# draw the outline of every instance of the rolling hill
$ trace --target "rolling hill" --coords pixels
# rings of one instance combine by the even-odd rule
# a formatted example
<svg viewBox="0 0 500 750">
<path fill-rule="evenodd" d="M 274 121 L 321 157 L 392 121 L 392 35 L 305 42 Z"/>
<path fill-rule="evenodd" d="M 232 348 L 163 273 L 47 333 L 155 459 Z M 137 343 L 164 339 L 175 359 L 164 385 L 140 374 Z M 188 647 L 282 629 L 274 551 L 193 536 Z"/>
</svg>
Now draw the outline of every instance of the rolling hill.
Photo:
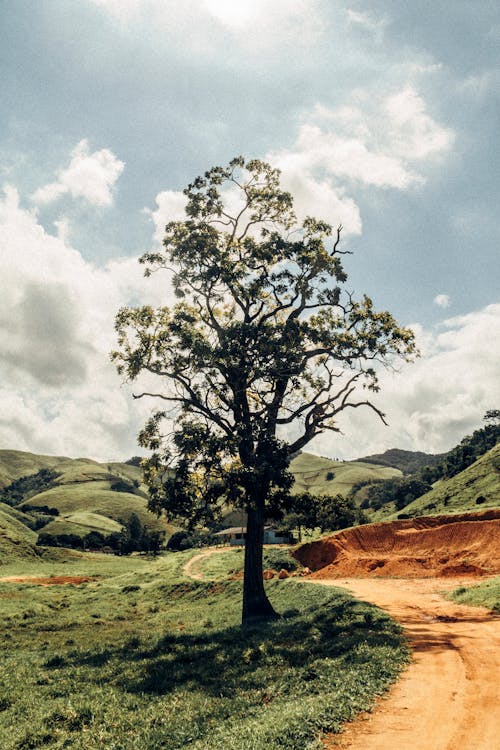
<svg viewBox="0 0 500 750">
<path fill-rule="evenodd" d="M 398 468 L 372 464 L 360 461 L 338 461 L 304 452 L 294 458 L 289 467 L 295 478 L 294 490 L 299 491 L 308 491 L 314 494 L 325 495 L 350 494 L 353 486 L 359 482 L 374 480 L 381 480 L 396 476 L 401 476 L 402 472 Z"/>
<path fill-rule="evenodd" d="M 93 530 L 106 535 L 119 531 L 134 512 L 149 530 L 165 530 L 167 539 L 177 528 L 147 510 L 147 487 L 142 484 L 142 473 L 139 467 L 119 462 L 101 463 L 88 459 L 76 459 L 38 455 L 19 451 L 1 450 L 0 455 L 0 493 L 11 482 L 25 476 L 34 476 L 42 469 L 50 469 L 57 474 L 48 485 L 30 491 L 15 509 L 0 502 L 0 555 L 37 555 L 35 545 L 38 533 L 33 531 L 36 515 L 45 514 L 43 533 L 55 536 L 73 534 L 83 537 Z M 305 452 L 294 457 L 290 467 L 295 479 L 294 489 L 321 495 L 351 494 L 353 486 L 360 482 L 377 481 L 400 476 L 415 462 L 428 461 L 431 455 L 395 450 L 369 457 L 375 461 L 337 461 Z M 404 513 L 412 516 L 441 513 L 458 513 L 500 505 L 500 444 L 454 478 L 437 481 L 432 491 L 414 501 L 404 508 Z M 373 514 L 373 520 L 396 518 L 398 514 L 390 505 Z M 57 514 L 51 519 L 46 517 L 48 508 Z M 229 512 L 227 521 L 233 521 L 234 512 Z M 398 466 L 386 465 L 392 459 Z M 360 500 L 365 487 L 358 494 Z"/>
<path fill-rule="evenodd" d="M 143 525 L 149 529 L 166 532 L 168 538 L 175 528 L 147 510 L 147 489 L 141 484 L 142 474 L 140 467 L 118 462 L 100 463 L 86 458 L 74 459 L 59 457 L 41 456 L 20 451 L 2 450 L 0 454 L 0 476 L 4 492 L 12 481 L 28 476 L 33 476 L 42 469 L 50 469 L 57 474 L 48 487 L 28 492 L 27 497 L 13 509 L 5 506 L 19 515 L 16 520 L 22 524 L 29 523 L 29 513 L 45 512 L 49 509 L 58 513 L 43 529 L 43 533 L 55 536 L 62 534 L 73 534 L 82 537 L 92 531 L 97 531 L 105 535 L 120 531 L 123 523 L 128 521 L 132 513 L 136 514 Z M 37 534 L 28 530 L 36 542 Z"/>
</svg>

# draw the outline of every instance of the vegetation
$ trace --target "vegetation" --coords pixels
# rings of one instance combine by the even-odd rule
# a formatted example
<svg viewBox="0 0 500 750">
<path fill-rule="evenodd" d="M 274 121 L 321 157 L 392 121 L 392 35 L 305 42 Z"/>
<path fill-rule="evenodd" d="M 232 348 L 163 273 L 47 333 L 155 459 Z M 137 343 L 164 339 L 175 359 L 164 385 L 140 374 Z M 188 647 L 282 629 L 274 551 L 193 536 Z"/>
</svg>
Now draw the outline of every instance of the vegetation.
<svg viewBox="0 0 500 750">
<path fill-rule="evenodd" d="M 186 581 L 181 569 L 191 555 L 189 551 L 146 562 L 138 558 L 85 558 L 64 567 L 67 575 L 98 573 L 99 579 L 83 586 L 41 586 L 1 583 L 0 642 L 2 669 L 0 673 L 0 745 L 3 750 L 70 747 L 80 750 L 147 748 L 151 750 L 210 749 L 259 750 L 277 747 L 293 750 L 316 747 L 321 731 L 338 731 L 345 720 L 370 707 L 372 700 L 394 680 L 408 658 L 401 631 L 381 610 L 354 600 L 340 590 L 289 580 L 268 583 L 269 597 L 283 618 L 240 630 L 236 613 L 241 604 L 241 584 L 227 580 L 228 568 L 218 573 L 216 582 Z M 61 573 L 61 566 L 40 565 L 36 568 Z M 227 553 L 215 556 L 220 567 Z M 229 565 L 233 564 L 233 552 L 227 552 Z M 12 566 L 5 573 L 16 573 Z"/>
<path fill-rule="evenodd" d="M 165 531 L 150 529 L 147 525 L 142 523 L 137 513 L 131 513 L 128 520 L 124 520 L 119 524 L 108 519 L 104 519 L 110 527 L 110 533 L 106 534 L 102 532 L 103 524 L 102 517 L 95 514 L 73 514 L 70 525 L 65 521 L 57 521 L 45 528 L 43 532 L 39 534 L 37 544 L 44 546 L 62 547 L 86 550 L 103 550 L 112 551 L 119 555 L 135 552 L 145 552 L 157 554 L 164 543 Z M 98 527 L 88 532 L 86 524 L 80 529 L 77 522 L 78 516 L 84 516 L 83 523 L 92 515 L 97 519 Z"/>
<path fill-rule="evenodd" d="M 173 269 L 173 288 L 180 301 L 170 308 L 124 308 L 116 318 L 119 348 L 112 356 L 120 373 L 135 381 L 143 373 L 159 376 L 158 388 L 144 390 L 136 396 L 154 396 L 163 403 L 140 434 L 140 444 L 154 453 L 144 464 L 153 509 L 165 510 L 171 520 L 183 516 L 192 524 L 203 524 L 219 512 L 223 503 L 246 509 L 247 519 L 243 620 L 275 616 L 262 584 L 262 549 L 264 521 L 281 508 L 289 495 L 293 479 L 288 469 L 291 457 L 324 430 L 338 431 L 337 415 L 345 409 L 366 406 L 384 418 L 362 389 L 378 390 L 374 361 L 387 364 L 395 357 L 410 358 L 415 352 L 413 332 L 399 327 L 389 312 L 376 312 L 368 296 L 357 303 L 343 287 L 347 277 L 342 264 L 339 228 L 333 240 L 331 226 L 309 217 L 297 227 L 291 195 L 280 188 L 278 171 L 263 162 L 236 158 L 226 167 L 214 167 L 187 187 L 186 220 L 167 224 L 163 252 L 146 253 L 141 260 L 148 274 L 161 269 Z M 299 435 L 288 444 L 280 437 L 284 426 L 296 426 Z M 163 426 L 175 413 L 173 432 Z M 175 468 L 175 474 L 163 479 L 168 468 Z"/>
<path fill-rule="evenodd" d="M 308 492 L 315 495 L 333 495 L 340 494 L 346 497 L 355 495 L 356 484 L 379 481 L 401 475 L 401 471 L 397 468 L 354 461 L 337 461 L 324 457 L 305 452 L 301 452 L 298 456 L 293 458 L 289 468 L 294 478 L 293 493 Z M 334 478 L 329 478 L 332 473 Z"/>
<path fill-rule="evenodd" d="M 381 482 L 363 481 L 353 487 L 353 494 L 363 490 L 362 508 L 377 511 L 389 505 L 389 512 L 405 510 L 404 515 L 415 515 L 415 510 L 421 507 L 424 512 L 434 511 L 439 507 L 446 509 L 451 501 L 454 507 L 458 504 L 462 507 L 465 501 L 472 501 L 479 505 L 483 503 L 492 504 L 500 499 L 500 483 L 494 463 L 486 461 L 479 466 L 479 473 L 482 477 L 482 469 L 488 466 L 488 476 L 485 482 L 477 480 L 475 468 L 464 480 L 466 489 L 465 496 L 462 490 L 462 474 L 480 458 L 497 445 L 500 440 L 500 425 L 498 421 L 497 410 L 491 410 L 485 414 L 485 420 L 493 423 L 475 431 L 469 436 L 464 437 L 460 444 L 442 456 L 439 462 L 421 466 L 417 472 L 403 478 L 390 478 Z M 457 481 L 449 484 L 445 481 L 457 476 Z M 473 484 L 474 498 L 470 497 Z M 413 503 L 420 497 L 422 502 Z M 377 455 L 369 458 L 377 460 Z"/>
<path fill-rule="evenodd" d="M 404 474 L 412 474 L 416 473 L 425 466 L 432 466 L 440 462 L 445 454 L 430 454 L 419 451 L 410 451 L 398 449 L 390 449 L 381 454 L 373 454 L 356 460 L 360 462 L 389 467 L 394 467 L 398 469 Z"/>
<path fill-rule="evenodd" d="M 475 431 L 469 436 L 464 437 L 458 445 L 446 454 L 442 463 L 434 467 L 427 467 L 422 470 L 422 477 L 428 481 L 435 482 L 437 479 L 454 477 L 459 473 L 467 468 L 479 458 L 496 445 L 500 440 L 500 424 L 490 424 L 485 427 Z"/>
<path fill-rule="evenodd" d="M 431 485 L 413 476 L 389 479 L 379 483 L 368 485 L 365 498 L 360 506 L 365 509 L 370 508 L 374 510 L 380 509 L 384 504 L 393 503 L 396 509 L 400 510 L 417 498 L 432 489 Z"/>
<path fill-rule="evenodd" d="M 477 606 L 483 606 L 500 613 L 500 577 L 481 582 L 479 585 L 465 587 L 461 586 L 455 590 L 448 596 L 459 603 Z"/>
<path fill-rule="evenodd" d="M 36 473 L 16 479 L 9 485 L 0 490 L 0 502 L 13 506 L 17 506 L 23 501 L 53 486 L 58 476 L 58 472 L 48 468 L 43 468 Z"/>
<path fill-rule="evenodd" d="M 431 491 L 419 497 L 404 508 L 405 514 L 413 516 L 443 513 L 454 513 L 484 510 L 490 507 L 498 507 L 500 499 L 500 443 L 482 456 L 474 463 L 463 471 L 449 479 L 444 479 L 436 483 Z"/>
<path fill-rule="evenodd" d="M 322 533 L 328 531 L 334 531 L 367 522 L 367 518 L 357 507 L 352 500 L 346 499 L 341 495 L 333 496 L 325 495 L 319 496 L 304 492 L 294 495 L 291 499 L 280 527 L 290 532 L 297 530 L 300 543 L 303 530 L 313 531 L 318 528 Z"/>
</svg>

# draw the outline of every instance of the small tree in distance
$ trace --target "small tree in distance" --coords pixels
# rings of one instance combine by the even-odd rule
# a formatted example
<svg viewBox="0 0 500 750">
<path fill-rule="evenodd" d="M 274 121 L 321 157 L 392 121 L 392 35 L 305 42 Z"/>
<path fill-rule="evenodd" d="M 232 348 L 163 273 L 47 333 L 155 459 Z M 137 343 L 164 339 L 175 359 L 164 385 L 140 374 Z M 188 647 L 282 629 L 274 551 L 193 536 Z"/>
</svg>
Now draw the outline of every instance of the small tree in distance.
<svg viewBox="0 0 500 750">
<path fill-rule="evenodd" d="M 280 188 L 279 171 L 260 161 L 234 158 L 227 167 L 214 167 L 186 188 L 186 220 L 168 223 L 162 251 L 147 253 L 141 258 L 147 276 L 158 269 L 169 269 L 178 304 L 157 309 L 148 306 L 120 309 L 116 319 L 119 349 L 111 355 L 120 373 L 135 381 L 142 373 L 157 376 L 158 387 L 147 387 L 134 397 L 149 396 L 162 403 L 139 435 L 140 445 L 153 451 L 143 468 L 150 491 L 150 507 L 194 524 L 206 523 L 219 515 L 224 503 L 247 510 L 242 621 L 276 616 L 264 590 L 262 571 L 263 534 L 265 519 L 279 514 L 289 500 L 293 479 L 288 469 L 290 458 L 324 430 L 339 431 L 336 418 L 344 409 L 367 407 L 384 420 L 384 416 L 367 395 L 378 389 L 374 362 L 389 366 L 395 357 L 409 360 L 415 352 L 413 331 L 400 327 L 388 312 L 376 312 L 368 296 L 356 302 L 347 290 L 340 246 L 341 226 L 334 234 L 327 223 L 309 217 L 297 227 L 291 195 Z"/>
</svg>

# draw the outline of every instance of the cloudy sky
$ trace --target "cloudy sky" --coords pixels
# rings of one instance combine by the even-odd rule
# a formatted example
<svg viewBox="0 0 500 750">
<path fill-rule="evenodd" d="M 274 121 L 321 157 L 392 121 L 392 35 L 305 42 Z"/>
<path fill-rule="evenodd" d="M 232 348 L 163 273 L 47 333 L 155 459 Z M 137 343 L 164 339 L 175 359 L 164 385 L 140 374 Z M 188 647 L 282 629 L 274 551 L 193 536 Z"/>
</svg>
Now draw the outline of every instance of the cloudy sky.
<svg viewBox="0 0 500 750">
<path fill-rule="evenodd" d="M 121 304 L 164 303 L 171 299 L 167 278 L 143 279 L 136 258 L 161 241 L 163 225 L 182 211 L 182 188 L 196 175 L 239 154 L 266 159 L 281 169 L 285 186 L 294 193 L 298 212 L 343 224 L 350 289 L 359 296 L 365 292 L 418 333 L 422 359 L 386 376 L 377 403 L 387 414 L 391 426 L 385 429 L 371 413 L 343 419 L 344 436 L 324 436 L 311 447 L 319 453 L 350 458 L 391 447 L 437 451 L 448 449 L 479 424 L 485 410 L 500 407 L 499 183 L 500 9 L 494 0 L 237 0 L 0 0 L 2 95 L 0 99 L 0 447 L 99 459 L 126 458 L 136 453 L 136 433 L 153 405 L 132 400 L 129 387 L 121 383 L 107 357 L 114 344 L 113 317 Z"/>
</svg>

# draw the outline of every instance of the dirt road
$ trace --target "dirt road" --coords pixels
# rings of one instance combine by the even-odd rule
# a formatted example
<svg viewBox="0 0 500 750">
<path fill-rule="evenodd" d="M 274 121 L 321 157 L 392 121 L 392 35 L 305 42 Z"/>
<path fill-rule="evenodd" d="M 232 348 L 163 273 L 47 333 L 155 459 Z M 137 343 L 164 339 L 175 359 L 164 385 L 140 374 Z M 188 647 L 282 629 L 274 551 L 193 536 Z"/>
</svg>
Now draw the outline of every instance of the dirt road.
<svg viewBox="0 0 500 750">
<path fill-rule="evenodd" d="M 192 557 L 183 567 L 183 571 L 186 576 L 194 580 L 203 581 L 207 580 L 205 576 L 200 572 L 199 567 L 200 563 L 206 558 L 215 554 L 219 554 L 227 551 L 228 548 L 221 547 L 223 548 L 210 548 Z"/>
<path fill-rule="evenodd" d="M 454 579 L 326 579 L 317 583 L 346 587 L 358 597 L 384 608 L 402 624 L 412 646 L 414 661 L 386 698 L 379 700 L 372 714 L 365 714 L 347 727 L 342 735 L 332 735 L 323 742 L 327 749 L 376 750 L 499 750 L 500 744 L 500 617 L 484 609 L 455 604 L 444 599 L 438 592 L 473 582 Z"/>
</svg>

